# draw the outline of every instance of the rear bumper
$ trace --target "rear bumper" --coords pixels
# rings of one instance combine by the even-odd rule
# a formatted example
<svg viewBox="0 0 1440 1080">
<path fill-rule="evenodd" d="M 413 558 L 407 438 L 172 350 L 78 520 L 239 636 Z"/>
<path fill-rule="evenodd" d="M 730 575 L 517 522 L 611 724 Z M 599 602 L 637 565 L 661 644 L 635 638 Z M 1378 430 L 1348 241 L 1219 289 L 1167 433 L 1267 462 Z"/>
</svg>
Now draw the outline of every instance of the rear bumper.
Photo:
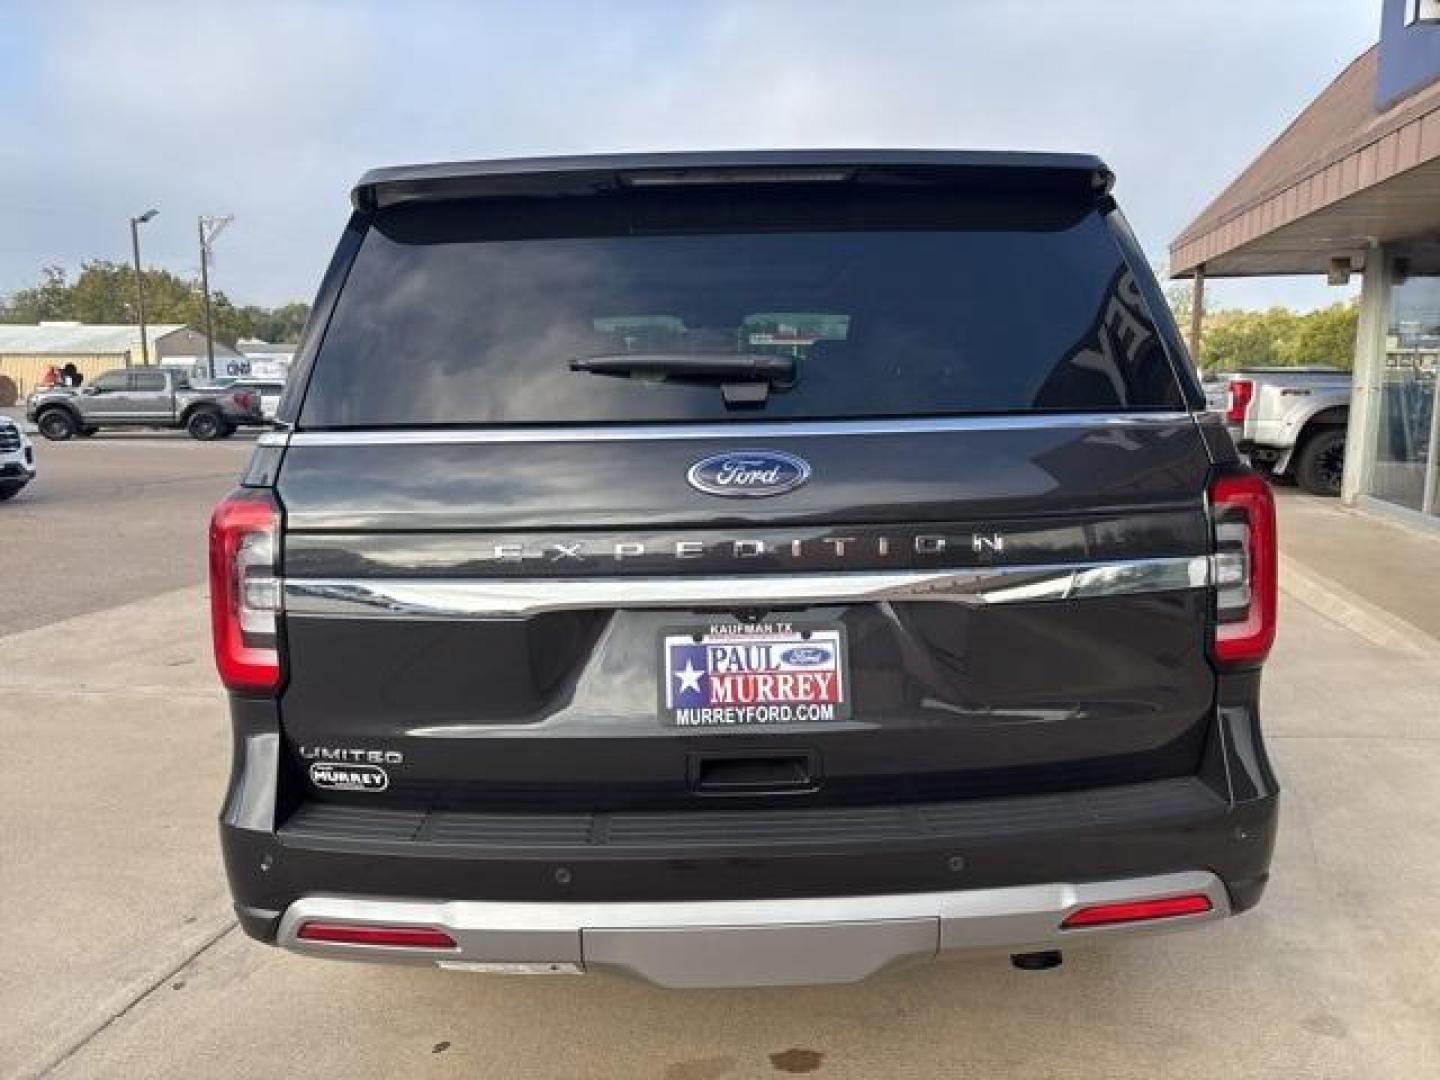
<svg viewBox="0 0 1440 1080">
<path fill-rule="evenodd" d="M 971 949 L 1036 950 L 1153 929 L 1150 925 L 1063 932 L 1059 925 L 1077 905 L 1201 889 L 1212 901 L 1211 912 L 1157 923 L 1155 929 L 1180 929 L 1246 910 L 1258 902 L 1266 884 L 1278 820 L 1279 790 L 1265 754 L 1257 711 L 1259 671 L 1232 673 L 1220 680 L 1213 725 L 1193 776 L 1053 793 L 862 806 L 821 806 L 799 800 L 756 810 L 730 802 L 692 811 L 541 812 L 406 808 L 367 801 L 311 802 L 281 735 L 275 702 L 232 697 L 235 765 L 221 819 L 221 840 L 233 898 L 245 932 L 260 940 L 326 956 L 390 959 L 372 949 L 301 943 L 295 935 L 303 917 L 418 923 L 455 932 L 461 955 L 422 955 L 426 963 L 534 964 L 630 970 L 659 982 L 700 986 L 704 979 L 776 982 L 845 980 L 900 961 Z M 733 971 L 725 958 L 731 951 L 760 957 Z M 851 953 L 832 971 L 813 955 Z M 770 953 L 790 959 L 776 971 L 759 963 Z"/>
<path fill-rule="evenodd" d="M 616 971 L 675 988 L 821 984 L 859 981 L 885 968 L 973 951 L 1030 952 L 1071 946 L 1101 938 L 1186 929 L 1224 917 L 1232 910 L 1227 890 L 1213 872 L 1194 871 L 1141 878 L 912 894 L 682 903 L 530 903 L 378 900 L 328 896 L 305 897 L 290 905 L 280 922 L 277 943 L 296 952 L 339 959 L 427 964 L 453 969 L 512 973 L 577 973 L 595 970 Z M 318 942 L 299 937 L 300 928 L 309 921 L 434 928 L 448 933 L 456 948 L 424 949 Z M 1210 911 L 1105 927 L 1064 929 L 1064 919 L 1082 907 L 1198 894 L 1209 898 Z"/>
</svg>

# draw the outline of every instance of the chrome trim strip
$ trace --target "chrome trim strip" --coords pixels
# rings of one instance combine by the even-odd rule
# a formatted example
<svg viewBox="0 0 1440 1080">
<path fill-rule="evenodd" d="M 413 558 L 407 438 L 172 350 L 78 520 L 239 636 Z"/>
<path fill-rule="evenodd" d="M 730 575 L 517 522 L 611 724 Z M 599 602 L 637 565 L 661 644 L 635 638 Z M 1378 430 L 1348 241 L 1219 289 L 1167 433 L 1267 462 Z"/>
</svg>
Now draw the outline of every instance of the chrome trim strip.
<svg viewBox="0 0 1440 1080">
<path fill-rule="evenodd" d="M 1197 870 L 1137 878 L 904 894 L 725 901 L 573 903 L 551 902 L 415 901 L 307 895 L 289 906 L 280 923 L 276 944 L 295 952 L 342 959 L 428 964 L 474 970 L 572 973 L 578 970 L 615 970 L 669 987 L 714 987 L 853 982 L 894 964 L 974 951 L 1034 951 L 1118 936 L 1184 930 L 1228 916 L 1231 910 L 1227 892 L 1215 873 Z M 444 929 L 458 943 L 455 949 L 419 950 L 301 940 L 299 930 L 307 920 Z M 1211 900 L 1211 911 L 1149 922 L 1062 930 L 1064 919 L 1083 906 L 1161 898 L 1201 892 Z"/>
<path fill-rule="evenodd" d="M 631 609 L 720 607 L 724 609 L 881 602 L 952 602 L 979 605 L 1060 600 L 1199 588 L 1213 581 L 1211 556 L 1191 556 L 1078 564 L 893 572 L 856 572 L 820 574 L 526 579 L 287 579 L 284 583 L 284 609 L 291 614 L 428 619 L 524 618 L 551 611 L 619 607 Z"/>
<path fill-rule="evenodd" d="M 264 447 L 285 447 L 289 445 L 293 433 L 287 430 L 279 431 L 272 430 L 261 433 L 256 441 L 256 445 Z"/>
<path fill-rule="evenodd" d="M 1090 427 L 1123 428 L 1166 426 L 1195 419 L 1190 413 L 1179 411 L 1140 413 L 1065 413 L 995 416 L 878 419 L 845 421 L 755 422 L 692 424 L 646 424 L 619 426 L 514 427 L 401 430 L 305 431 L 288 433 L 288 445 L 342 447 L 381 445 L 437 445 L 578 443 L 718 439 L 755 439 L 855 435 L 923 434 L 968 431 L 1059 429 Z"/>
</svg>

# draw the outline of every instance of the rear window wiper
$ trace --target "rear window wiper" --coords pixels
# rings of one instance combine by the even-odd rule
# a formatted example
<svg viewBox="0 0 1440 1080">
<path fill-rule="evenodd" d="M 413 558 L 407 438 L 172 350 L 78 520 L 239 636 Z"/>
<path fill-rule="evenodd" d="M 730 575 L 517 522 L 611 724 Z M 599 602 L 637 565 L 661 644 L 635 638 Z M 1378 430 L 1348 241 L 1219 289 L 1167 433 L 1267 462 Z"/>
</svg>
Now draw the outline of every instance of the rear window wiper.
<svg viewBox="0 0 1440 1080">
<path fill-rule="evenodd" d="M 793 357 L 782 355 L 746 353 L 719 353 L 647 352 L 592 355 L 570 360 L 571 370 L 611 375 L 672 375 L 679 378 L 710 379 L 748 379 L 778 383 L 794 381 L 795 363 Z"/>
<path fill-rule="evenodd" d="M 795 383 L 796 367 L 793 357 L 783 355 L 744 353 L 705 353 L 651 352 L 592 355 L 571 359 L 570 370 L 615 376 L 661 377 L 682 381 L 719 382 L 726 406 L 739 407 L 764 405 L 772 386 L 787 388 Z"/>
</svg>

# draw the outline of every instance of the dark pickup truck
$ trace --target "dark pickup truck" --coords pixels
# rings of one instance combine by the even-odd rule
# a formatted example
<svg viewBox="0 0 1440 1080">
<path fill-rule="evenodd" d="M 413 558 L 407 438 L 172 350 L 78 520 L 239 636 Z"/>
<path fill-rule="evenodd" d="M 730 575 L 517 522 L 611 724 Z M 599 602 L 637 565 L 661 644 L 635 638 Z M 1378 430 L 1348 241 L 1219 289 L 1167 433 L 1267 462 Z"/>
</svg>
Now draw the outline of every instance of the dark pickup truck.
<svg viewBox="0 0 1440 1080">
<path fill-rule="evenodd" d="M 1161 294 L 1094 157 L 997 153 L 804 151 L 522 160 L 382 169 L 362 178 L 279 411 L 237 491 L 215 510 L 210 550 L 215 647 L 234 722 L 234 764 L 220 829 L 240 923 L 252 937 L 312 956 L 421 963 L 479 972 L 624 971 L 671 987 L 854 981 L 893 964 L 995 950 L 1026 968 L 1054 967 L 1066 947 L 1207 924 L 1254 906 L 1266 884 L 1279 798 L 1260 735 L 1259 678 L 1276 626 L 1276 542 L 1272 499 L 1206 405 Z"/>
</svg>

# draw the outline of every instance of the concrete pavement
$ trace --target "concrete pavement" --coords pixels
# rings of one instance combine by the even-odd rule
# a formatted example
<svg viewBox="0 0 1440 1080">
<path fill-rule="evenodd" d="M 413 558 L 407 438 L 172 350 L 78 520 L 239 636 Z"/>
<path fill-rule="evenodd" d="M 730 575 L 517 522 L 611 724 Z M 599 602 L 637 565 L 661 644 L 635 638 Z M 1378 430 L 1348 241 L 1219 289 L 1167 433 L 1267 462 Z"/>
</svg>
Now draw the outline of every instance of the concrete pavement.
<svg viewBox="0 0 1440 1080">
<path fill-rule="evenodd" d="M 1335 499 L 1315 499 L 1293 488 L 1275 488 L 1283 555 L 1292 567 L 1315 582 L 1319 589 L 1306 589 L 1307 581 L 1293 583 L 1292 591 L 1342 619 L 1347 618 L 1337 607 L 1327 607 L 1326 593 L 1346 599 L 1358 597 L 1384 614 L 1392 625 L 1413 636 L 1415 631 L 1440 642 L 1440 531 L 1421 531 L 1370 513 L 1347 508 Z"/>
<path fill-rule="evenodd" d="M 0 1075 L 32 1075 L 142 996 L 167 971 L 183 964 L 200 947 L 233 924 L 211 825 L 225 774 L 226 716 L 210 665 L 202 590 L 195 588 L 0 639 L 0 824 L 0 911 L 5 912 L 5 945 L 0 950 Z M 86 657 L 72 667 L 63 658 Z"/>
<path fill-rule="evenodd" d="M 1058 972 L 1024 975 L 995 957 L 896 971 L 855 987 L 673 993 L 611 977 L 503 978 L 303 960 L 249 942 L 232 925 L 213 829 L 229 754 L 226 710 L 210 670 L 203 586 L 192 586 L 0 638 L 0 911 L 7 917 L 0 957 L 0 1077 L 252 1077 L 306 1075 L 703 1080 L 813 1074 L 820 1077 L 1308 1077 L 1405 1080 L 1440 1073 L 1440 934 L 1433 911 L 1440 884 L 1440 653 L 1426 634 L 1386 633 L 1412 624 L 1347 587 L 1340 609 L 1328 598 L 1339 564 L 1299 559 L 1292 525 L 1280 640 L 1265 679 L 1266 729 L 1286 794 L 1272 887 L 1258 910 L 1205 931 L 1071 951 Z"/>
<path fill-rule="evenodd" d="M 201 589 L 189 589 L 0 640 L 0 726 L 8 751 L 0 760 L 0 819 L 6 823 L 0 910 L 24 913 L 0 960 L 0 1029 L 7 1077 L 273 1077 L 294 1073 L 386 1076 L 731 1078 L 785 1075 L 818 1062 L 818 1076 L 1153 1077 L 1205 1073 L 1230 1077 L 1416 1078 L 1440 1069 L 1440 936 L 1432 906 L 1440 890 L 1440 658 L 1385 650 L 1287 597 L 1282 637 L 1266 681 L 1271 744 L 1287 793 L 1271 893 L 1256 912 L 1204 932 L 1074 951 L 1059 972 L 1025 976 L 997 957 L 889 973 L 860 986 L 786 991 L 671 993 L 609 977 L 508 979 L 302 960 L 251 943 L 230 926 L 212 830 L 227 753 L 222 701 L 210 682 Z M 91 641 L 127 644 L 83 672 L 78 686 L 40 662 L 64 643 L 86 649 Z"/>
</svg>

